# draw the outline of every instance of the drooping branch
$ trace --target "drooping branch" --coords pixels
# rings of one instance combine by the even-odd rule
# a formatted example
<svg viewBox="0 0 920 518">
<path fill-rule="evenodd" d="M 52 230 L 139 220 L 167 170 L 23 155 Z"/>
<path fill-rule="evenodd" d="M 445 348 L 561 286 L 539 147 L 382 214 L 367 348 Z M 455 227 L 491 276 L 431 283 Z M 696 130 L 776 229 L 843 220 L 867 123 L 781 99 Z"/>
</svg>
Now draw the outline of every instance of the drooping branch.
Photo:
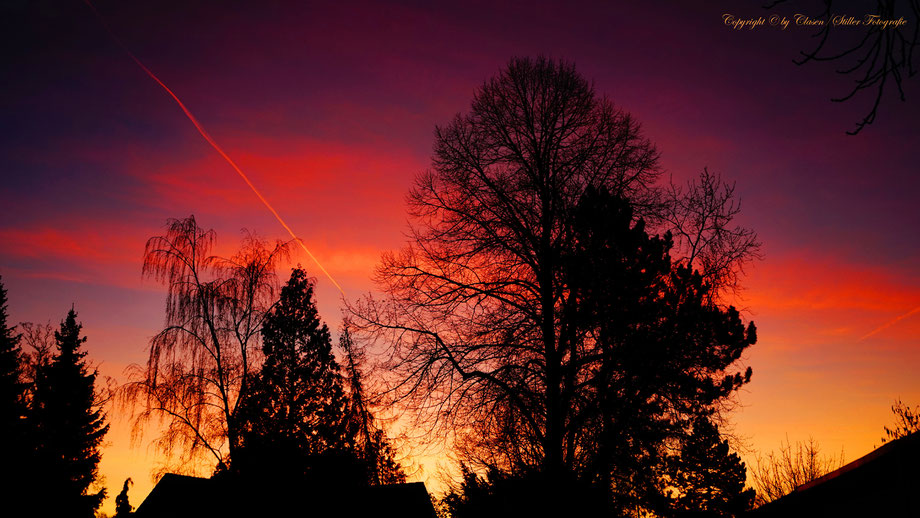
<svg viewBox="0 0 920 518">
<path fill-rule="evenodd" d="M 239 443 L 239 432 L 237 420 L 238 403 L 246 396 L 249 378 L 259 363 L 258 334 L 265 315 L 274 302 L 277 284 L 274 265 L 288 253 L 284 242 L 269 243 L 247 233 L 240 251 L 228 260 L 210 254 L 216 240 L 214 232 L 200 228 L 193 216 L 182 220 L 169 220 L 165 234 L 147 240 L 142 273 L 167 287 L 165 326 L 150 342 L 149 355 L 145 368 L 134 366 L 128 370 L 132 381 L 124 386 L 122 402 L 132 407 L 140 405 L 135 430 L 140 431 L 153 418 L 167 424 L 164 434 L 157 443 L 168 456 L 178 451 L 180 464 L 192 463 L 203 452 L 223 464 Z"/>
<path fill-rule="evenodd" d="M 823 0 L 823 9 L 813 19 L 824 21 L 813 36 L 819 42 L 809 51 L 800 51 L 800 57 L 793 62 L 799 66 L 811 62 L 838 62 L 845 63 L 835 71 L 844 76 L 855 75 L 853 87 L 845 94 L 831 99 L 834 103 L 848 101 L 862 91 L 874 89 L 875 93 L 870 109 L 856 124 L 855 129 L 846 131 L 850 135 L 856 135 L 875 121 L 887 86 L 893 81 L 900 101 L 905 101 L 904 80 L 915 76 L 914 53 L 920 38 L 920 0 L 877 0 L 875 13 L 866 15 L 860 20 L 861 26 L 867 27 L 861 38 L 854 43 L 834 45 L 839 40 L 830 38 L 836 24 L 833 18 L 841 15 L 833 10 L 833 0 Z M 777 0 L 763 7 L 769 10 L 787 1 Z M 897 20 L 906 17 L 903 24 L 888 26 L 888 21 Z"/>
</svg>

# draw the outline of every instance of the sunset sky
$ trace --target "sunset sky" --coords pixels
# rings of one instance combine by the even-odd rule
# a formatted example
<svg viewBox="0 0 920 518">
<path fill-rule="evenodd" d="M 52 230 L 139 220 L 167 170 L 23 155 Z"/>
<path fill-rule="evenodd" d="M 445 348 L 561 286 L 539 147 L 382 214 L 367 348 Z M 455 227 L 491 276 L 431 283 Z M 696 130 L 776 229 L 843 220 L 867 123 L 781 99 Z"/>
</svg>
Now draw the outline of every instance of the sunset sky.
<svg viewBox="0 0 920 518">
<path fill-rule="evenodd" d="M 147 2 L 94 1 L 113 33 L 182 99 L 342 286 L 350 301 L 375 288 L 369 278 L 381 253 L 405 243 L 406 216 L 404 198 L 414 176 L 429 166 L 434 129 L 468 108 L 474 90 L 515 56 L 543 55 L 570 60 L 607 97 L 641 121 L 646 136 L 659 147 L 664 171 L 680 182 L 707 168 L 736 183 L 743 206 L 741 223 L 757 230 L 765 257 L 749 269 L 742 304 L 757 325 L 759 340 L 744 360 L 754 372 L 732 421 L 754 452 L 776 449 L 781 441 L 815 438 L 826 452 L 853 460 L 879 446 L 894 398 L 920 404 L 920 310 L 867 337 L 871 332 L 920 307 L 920 170 L 920 91 L 916 79 L 906 82 L 907 103 L 886 95 L 876 122 L 855 137 L 845 135 L 871 106 L 870 92 L 841 105 L 828 99 L 848 93 L 853 78 L 834 74 L 835 64 L 793 65 L 798 52 L 815 44 L 805 28 L 734 30 L 722 23 L 725 12 L 746 18 L 764 15 L 760 2 L 662 2 L 656 9 L 615 2 L 318 2 Z M 73 303 L 84 326 L 89 356 L 103 374 L 122 380 L 125 366 L 145 361 L 147 341 L 163 324 L 165 289 L 140 275 L 145 240 L 161 232 L 166 219 L 195 215 L 200 225 L 217 230 L 219 252 L 232 253 L 244 227 L 273 239 L 288 235 L 230 166 L 206 143 L 173 100 L 134 63 L 82 1 L 21 1 L 0 7 L 5 56 L 0 65 L 0 273 L 8 292 L 10 320 L 58 324 Z M 110 409 L 111 429 L 101 465 L 111 495 L 102 509 L 111 513 L 123 479 L 133 476 L 132 504 L 139 504 L 152 486 L 153 450 L 129 447 L 129 422 Z M 318 278 L 317 300 L 323 317 L 336 331 L 341 317 L 342 297 L 302 251 L 293 257 Z"/>
</svg>

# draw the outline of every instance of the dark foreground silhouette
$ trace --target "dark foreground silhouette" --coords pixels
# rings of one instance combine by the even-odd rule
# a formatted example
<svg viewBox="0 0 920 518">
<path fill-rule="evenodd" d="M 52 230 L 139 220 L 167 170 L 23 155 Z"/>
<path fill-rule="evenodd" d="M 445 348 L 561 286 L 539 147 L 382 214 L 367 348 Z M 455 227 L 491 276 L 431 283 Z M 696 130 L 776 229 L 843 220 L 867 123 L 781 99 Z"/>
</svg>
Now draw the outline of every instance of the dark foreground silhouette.
<svg viewBox="0 0 920 518">
<path fill-rule="evenodd" d="M 867 455 L 798 488 L 788 495 L 758 508 L 749 514 L 758 517 L 865 516 L 920 516 L 920 503 L 917 498 L 917 490 L 920 486 L 920 434 L 912 434 L 886 444 Z"/>
<path fill-rule="evenodd" d="M 257 516 L 348 517 L 376 517 L 435 518 L 435 512 L 424 484 L 420 482 L 377 486 L 345 486 L 327 482 L 285 480 L 281 481 L 268 478 L 221 477 L 201 478 L 167 473 L 136 510 L 136 518 L 169 517 L 174 518 L 211 516 L 218 517 Z"/>
</svg>

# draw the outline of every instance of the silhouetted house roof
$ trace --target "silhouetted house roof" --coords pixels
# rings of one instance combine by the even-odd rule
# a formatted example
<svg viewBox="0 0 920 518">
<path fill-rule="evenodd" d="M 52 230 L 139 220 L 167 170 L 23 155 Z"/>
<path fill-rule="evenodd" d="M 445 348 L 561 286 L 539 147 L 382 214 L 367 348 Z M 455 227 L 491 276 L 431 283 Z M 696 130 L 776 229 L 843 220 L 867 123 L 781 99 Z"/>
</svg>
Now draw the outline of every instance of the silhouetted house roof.
<svg viewBox="0 0 920 518">
<path fill-rule="evenodd" d="M 867 455 L 807 484 L 802 485 L 788 495 L 754 510 L 751 514 L 756 517 L 869 516 L 920 516 L 920 433 L 916 433 L 886 444 Z"/>
<path fill-rule="evenodd" d="M 348 488 L 327 485 L 321 488 L 289 483 L 246 482 L 230 479 L 210 479 L 171 474 L 166 474 L 137 509 L 135 514 L 136 518 L 233 517 L 260 516 L 321 517 L 380 517 L 435 518 L 436 514 L 424 485 L 420 482 L 380 486 Z"/>
</svg>

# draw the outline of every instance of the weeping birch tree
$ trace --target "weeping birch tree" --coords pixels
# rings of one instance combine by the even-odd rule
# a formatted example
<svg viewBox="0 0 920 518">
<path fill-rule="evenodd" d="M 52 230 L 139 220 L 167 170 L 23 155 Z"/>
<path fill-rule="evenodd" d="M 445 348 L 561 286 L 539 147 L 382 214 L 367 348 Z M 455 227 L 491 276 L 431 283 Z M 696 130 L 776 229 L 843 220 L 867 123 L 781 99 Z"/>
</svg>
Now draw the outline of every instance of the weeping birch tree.
<svg viewBox="0 0 920 518">
<path fill-rule="evenodd" d="M 154 444 L 176 465 L 168 467 L 190 470 L 203 460 L 224 467 L 240 444 L 238 405 L 250 389 L 251 380 L 260 364 L 260 332 L 265 316 L 275 302 L 278 283 L 275 272 L 276 263 L 287 254 L 287 245 L 280 241 L 269 243 L 246 232 L 239 252 L 229 259 L 212 255 L 216 236 L 214 230 L 205 230 L 192 217 L 168 220 L 165 234 L 149 238 L 144 251 L 143 274 L 167 287 L 164 328 L 151 339 L 147 364 L 129 367 L 130 382 L 124 387 L 123 398 L 136 411 L 135 440 L 150 423 L 159 423 L 163 431 Z"/>
</svg>

